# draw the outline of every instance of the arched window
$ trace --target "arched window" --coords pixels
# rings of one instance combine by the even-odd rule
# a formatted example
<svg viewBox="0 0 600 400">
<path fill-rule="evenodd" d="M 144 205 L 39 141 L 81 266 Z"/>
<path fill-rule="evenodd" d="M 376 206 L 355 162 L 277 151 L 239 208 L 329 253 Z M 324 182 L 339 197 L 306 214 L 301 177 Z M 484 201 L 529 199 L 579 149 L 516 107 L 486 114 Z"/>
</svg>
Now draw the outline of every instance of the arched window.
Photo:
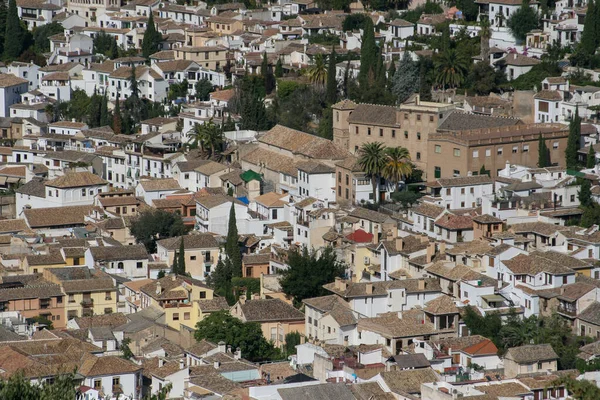
<svg viewBox="0 0 600 400">
<path fill-rule="evenodd" d="M 123 262 L 119 262 L 118 265 L 118 269 L 124 269 L 124 265 Z"/>
</svg>

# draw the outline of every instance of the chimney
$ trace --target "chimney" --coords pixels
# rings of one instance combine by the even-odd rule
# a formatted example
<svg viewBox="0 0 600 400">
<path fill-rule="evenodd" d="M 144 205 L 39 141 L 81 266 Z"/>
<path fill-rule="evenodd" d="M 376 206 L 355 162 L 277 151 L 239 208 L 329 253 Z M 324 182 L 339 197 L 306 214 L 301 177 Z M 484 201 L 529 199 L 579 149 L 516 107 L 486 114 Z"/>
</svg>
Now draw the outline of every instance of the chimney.
<svg viewBox="0 0 600 400">
<path fill-rule="evenodd" d="M 171 277 L 172 281 L 175 282 L 177 277 L 176 274 L 173 274 Z"/>
<path fill-rule="evenodd" d="M 442 241 L 439 245 L 439 251 L 441 254 L 445 254 L 446 246 L 447 245 L 443 242 Z"/>
<path fill-rule="evenodd" d="M 184 359 L 180 359 L 179 362 L 179 369 L 181 370 L 185 367 L 185 363 Z"/>
<path fill-rule="evenodd" d="M 426 259 L 426 263 L 431 263 L 435 254 L 435 243 L 429 243 L 429 244 L 427 248 Z"/>
<path fill-rule="evenodd" d="M 260 295 L 259 293 L 256 293 L 252 294 L 252 299 L 254 300 L 258 300 L 260 299 Z"/>
<path fill-rule="evenodd" d="M 401 251 L 399 250 L 403 250 L 404 246 L 403 239 L 400 237 L 398 237 L 397 236 L 395 246 L 396 244 L 396 250 Z"/>
<path fill-rule="evenodd" d="M 232 347 L 233 346 L 229 345 L 227 347 L 227 353 L 232 353 Z"/>
<path fill-rule="evenodd" d="M 220 365 L 220 362 L 218 361 L 214 361 L 213 366 L 215 369 L 219 369 Z"/>
<path fill-rule="evenodd" d="M 160 282 L 157 282 L 156 285 L 156 294 L 159 295 L 161 294 L 162 290 Z"/>
<path fill-rule="evenodd" d="M 224 341 L 220 341 L 218 344 L 218 351 L 222 353 L 226 353 L 226 343 Z"/>
<path fill-rule="evenodd" d="M 240 304 L 245 304 L 246 300 L 246 296 L 245 294 L 242 294 L 239 296 L 239 300 L 238 300 Z"/>
<path fill-rule="evenodd" d="M 234 359 L 238 360 L 241 359 L 241 349 L 238 347 L 234 353 Z"/>
<path fill-rule="evenodd" d="M 370 282 L 366 284 L 366 294 L 371 295 L 369 294 L 373 294 L 373 284 Z"/>
<path fill-rule="evenodd" d="M 74 118 L 72 118 L 72 122 L 75 123 L 76 121 L 76 119 Z"/>
<path fill-rule="evenodd" d="M 425 280 L 423 279 L 419 279 L 418 282 L 418 290 L 422 291 L 423 290 L 425 289 Z"/>
</svg>

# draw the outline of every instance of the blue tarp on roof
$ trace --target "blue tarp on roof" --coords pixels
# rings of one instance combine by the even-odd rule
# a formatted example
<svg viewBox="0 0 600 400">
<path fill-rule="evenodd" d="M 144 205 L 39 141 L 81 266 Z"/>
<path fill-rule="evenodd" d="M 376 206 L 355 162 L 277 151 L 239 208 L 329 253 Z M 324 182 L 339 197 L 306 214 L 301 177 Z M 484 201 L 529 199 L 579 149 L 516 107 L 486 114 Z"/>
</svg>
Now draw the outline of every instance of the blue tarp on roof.
<svg viewBox="0 0 600 400">
<path fill-rule="evenodd" d="M 241 197 L 238 197 L 237 199 L 247 205 L 249 204 L 249 199 L 245 196 Z"/>
</svg>

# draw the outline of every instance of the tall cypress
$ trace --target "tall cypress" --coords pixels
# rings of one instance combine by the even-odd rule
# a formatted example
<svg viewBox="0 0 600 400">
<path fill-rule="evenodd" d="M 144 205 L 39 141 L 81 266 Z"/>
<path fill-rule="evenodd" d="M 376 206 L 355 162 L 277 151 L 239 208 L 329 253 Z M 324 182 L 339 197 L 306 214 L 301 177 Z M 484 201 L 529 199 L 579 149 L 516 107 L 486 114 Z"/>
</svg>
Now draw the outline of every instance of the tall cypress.
<svg viewBox="0 0 600 400">
<path fill-rule="evenodd" d="M 594 54 L 596 49 L 598 40 L 597 35 L 597 24 L 596 17 L 595 4 L 594 0 L 588 0 L 588 6 L 587 11 L 584 22 L 584 29 L 582 33 L 580 44 L 581 49 L 583 50 L 585 54 L 592 55 Z"/>
<path fill-rule="evenodd" d="M 591 143 L 590 146 L 588 153 L 586 162 L 586 166 L 588 169 L 593 168 L 595 167 L 596 163 L 594 147 Z"/>
<path fill-rule="evenodd" d="M 567 168 L 573 168 L 577 167 L 578 161 L 578 152 L 580 144 L 581 126 L 581 120 L 578 111 L 578 107 L 576 107 L 575 114 L 571 121 L 569 125 L 569 134 L 568 138 L 567 147 L 565 151 L 565 155 Z"/>
<path fill-rule="evenodd" d="M 275 76 L 276 78 L 280 78 L 283 77 L 283 68 L 281 58 L 278 58 L 275 69 Z"/>
<path fill-rule="evenodd" d="M 173 262 L 171 270 L 171 273 L 175 274 L 176 276 L 179 272 L 178 259 L 178 255 L 176 252 L 174 255 Z"/>
<path fill-rule="evenodd" d="M 106 93 L 102 96 L 101 100 L 100 115 L 100 119 L 99 126 L 106 126 L 110 124 L 110 118 L 108 110 L 108 101 Z"/>
<path fill-rule="evenodd" d="M 549 152 L 544 139 L 541 133 L 539 134 L 538 145 L 538 167 L 542 168 L 546 167 L 550 165 L 549 154 Z"/>
<path fill-rule="evenodd" d="M 113 113 L 113 125 L 112 127 L 115 134 L 121 134 L 122 132 L 122 118 L 120 108 L 119 93 L 117 92 L 114 110 Z"/>
<path fill-rule="evenodd" d="M 261 76 L 263 77 L 265 88 L 265 93 L 270 94 L 274 88 L 275 84 L 272 72 L 269 66 L 268 60 L 266 52 L 263 53 L 263 58 L 261 66 Z"/>
<path fill-rule="evenodd" d="M 226 243 L 226 253 L 231 265 L 232 273 L 233 276 L 238 276 L 238 277 L 242 275 L 242 264 L 241 255 L 238 242 L 239 237 L 238 232 L 236 220 L 235 207 L 235 202 L 232 201 L 232 205 L 230 210 L 228 227 L 228 231 Z"/>
<path fill-rule="evenodd" d="M 8 11 L 7 6 L 5 1 L 0 1 L 0 54 L 2 54 L 4 49 L 5 36 L 6 32 L 6 27 L 7 17 Z"/>
<path fill-rule="evenodd" d="M 87 121 L 89 126 L 93 128 L 100 126 L 100 116 L 101 106 L 100 99 L 97 93 L 96 89 L 94 89 L 94 92 L 90 99 L 90 101 L 87 112 L 88 112 L 88 116 Z"/>
<path fill-rule="evenodd" d="M 147 25 L 146 31 L 145 31 L 142 43 L 142 51 L 143 57 L 148 58 L 153 54 L 159 51 L 162 40 L 162 34 L 156 30 L 156 27 L 154 23 L 153 14 L 151 9 Z"/>
<path fill-rule="evenodd" d="M 326 100 L 327 104 L 334 104 L 337 99 L 337 89 L 336 68 L 336 57 L 335 46 L 334 46 L 330 55 L 329 56 L 329 64 L 327 72 Z"/>
<path fill-rule="evenodd" d="M 395 63 L 393 57 L 390 64 L 390 65 L 387 71 L 387 74 L 388 90 L 391 90 L 393 83 L 393 79 L 395 75 L 396 71 L 396 68 Z"/>
<path fill-rule="evenodd" d="M 179 251 L 178 270 L 177 274 L 184 275 L 186 274 L 185 253 L 184 241 L 184 237 L 182 235 L 181 239 Z"/>
<path fill-rule="evenodd" d="M 378 63 L 376 59 L 378 54 L 377 46 L 375 41 L 374 28 L 373 22 L 369 16 L 367 16 L 364 23 L 363 30 L 360 61 L 361 61 L 358 79 L 359 84 L 365 89 L 368 84 L 369 72 L 373 71 L 373 67 Z"/>
<path fill-rule="evenodd" d="M 6 27 L 4 39 L 4 49 L 3 58 L 6 60 L 13 60 L 19 57 L 22 51 L 24 35 L 23 29 L 21 25 L 17 10 L 16 0 L 9 0 L 8 10 L 6 20 Z"/>
</svg>

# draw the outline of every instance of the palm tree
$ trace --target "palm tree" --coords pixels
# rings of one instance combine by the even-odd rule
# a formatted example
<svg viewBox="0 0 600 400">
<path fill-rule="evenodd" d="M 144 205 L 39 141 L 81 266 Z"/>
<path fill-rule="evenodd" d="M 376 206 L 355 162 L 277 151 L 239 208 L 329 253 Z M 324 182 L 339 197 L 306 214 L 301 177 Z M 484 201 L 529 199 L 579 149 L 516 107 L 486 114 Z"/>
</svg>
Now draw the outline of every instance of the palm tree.
<svg viewBox="0 0 600 400">
<path fill-rule="evenodd" d="M 491 33 L 489 20 L 487 17 L 483 16 L 480 24 L 481 28 L 480 33 L 480 46 L 482 61 L 485 62 L 489 62 L 489 42 Z"/>
<path fill-rule="evenodd" d="M 435 63 L 435 67 L 437 71 L 437 77 L 436 79 L 437 83 L 445 89 L 446 87 L 455 88 L 459 86 L 463 82 L 468 69 L 468 61 L 463 55 L 458 53 L 455 49 L 447 49 L 439 55 Z"/>
<path fill-rule="evenodd" d="M 325 58 L 322 54 L 317 54 L 314 59 L 314 64 L 308 68 L 307 74 L 309 78 L 311 83 L 316 84 L 322 86 L 324 85 L 327 79 L 327 73 L 328 69 L 326 65 Z"/>
<path fill-rule="evenodd" d="M 374 204 L 378 203 L 377 186 L 380 180 L 386 161 L 385 156 L 386 152 L 384 144 L 380 142 L 364 143 L 359 150 L 359 155 L 358 164 L 366 175 L 370 177 L 373 189 L 373 200 Z"/>
<path fill-rule="evenodd" d="M 205 148 L 209 148 L 211 157 L 215 156 L 215 149 L 221 146 L 223 142 L 223 133 L 221 127 L 215 124 L 211 118 L 206 124 L 195 124 L 194 129 L 192 133 L 193 139 L 189 147 L 192 148 L 200 148 L 203 152 Z"/>
<path fill-rule="evenodd" d="M 403 147 L 399 146 L 398 147 L 388 148 L 386 150 L 385 164 L 382 172 L 384 177 L 396 185 L 396 190 L 399 190 L 399 185 L 400 181 L 404 181 L 412 172 L 412 165 L 409 150 Z"/>
</svg>

